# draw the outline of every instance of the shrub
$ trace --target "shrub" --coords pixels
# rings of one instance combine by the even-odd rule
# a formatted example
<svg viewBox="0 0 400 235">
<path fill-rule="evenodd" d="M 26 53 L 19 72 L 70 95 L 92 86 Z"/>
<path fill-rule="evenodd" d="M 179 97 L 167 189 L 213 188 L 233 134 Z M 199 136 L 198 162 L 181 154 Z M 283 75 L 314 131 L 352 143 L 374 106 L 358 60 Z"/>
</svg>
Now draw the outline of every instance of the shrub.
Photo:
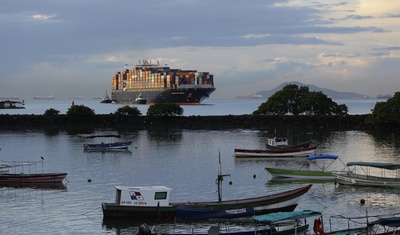
<svg viewBox="0 0 400 235">
<path fill-rule="evenodd" d="M 87 107 L 83 105 L 73 105 L 68 109 L 67 114 L 68 117 L 93 117 L 95 114 L 94 110 Z"/>
<path fill-rule="evenodd" d="M 183 114 L 183 109 L 178 105 L 174 103 L 159 103 L 149 106 L 148 110 L 147 111 L 147 116 L 157 117 L 166 116 L 182 116 Z"/>
<path fill-rule="evenodd" d="M 51 108 L 49 109 L 48 109 L 44 112 L 44 116 L 45 116 L 49 117 L 58 115 L 60 112 L 61 111 Z"/>
<path fill-rule="evenodd" d="M 118 115 L 129 116 L 134 116 L 136 117 L 141 115 L 141 113 L 137 107 L 131 107 L 127 105 L 122 107 L 121 107 L 117 109 L 117 110 L 114 114 Z"/>
<path fill-rule="evenodd" d="M 395 125 L 400 124 L 400 92 L 395 92 L 393 97 L 389 98 L 386 102 L 378 102 L 376 103 L 371 115 L 367 117 L 366 123 L 368 124 L 389 125 Z"/>
</svg>

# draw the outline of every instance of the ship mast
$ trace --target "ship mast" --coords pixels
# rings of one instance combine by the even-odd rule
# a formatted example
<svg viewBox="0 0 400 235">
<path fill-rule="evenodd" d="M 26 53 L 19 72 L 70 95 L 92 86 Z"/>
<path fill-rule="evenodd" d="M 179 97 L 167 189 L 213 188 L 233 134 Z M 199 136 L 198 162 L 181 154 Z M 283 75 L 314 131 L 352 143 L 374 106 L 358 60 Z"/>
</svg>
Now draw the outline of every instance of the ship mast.
<svg viewBox="0 0 400 235">
<path fill-rule="evenodd" d="M 216 182 L 218 186 L 218 202 L 221 202 L 222 200 L 222 182 L 225 176 L 230 176 L 230 174 L 222 174 L 222 169 L 221 162 L 220 151 L 219 154 L 219 169 L 218 176 L 216 180 Z"/>
</svg>

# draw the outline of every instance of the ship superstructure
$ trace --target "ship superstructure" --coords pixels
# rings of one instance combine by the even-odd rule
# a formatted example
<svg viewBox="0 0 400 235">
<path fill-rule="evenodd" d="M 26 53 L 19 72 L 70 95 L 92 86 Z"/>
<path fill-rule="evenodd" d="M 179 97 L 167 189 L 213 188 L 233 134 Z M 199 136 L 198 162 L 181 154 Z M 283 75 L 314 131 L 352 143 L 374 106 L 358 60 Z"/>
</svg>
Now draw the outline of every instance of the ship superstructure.
<svg viewBox="0 0 400 235">
<path fill-rule="evenodd" d="M 189 104 L 199 104 L 213 92 L 215 91 L 213 75 L 208 72 L 199 72 L 196 70 L 190 70 L 172 69 L 166 65 L 161 67 L 159 63 L 153 64 L 147 60 L 143 60 L 129 70 L 126 64 L 123 71 L 116 73 L 112 79 L 112 100 L 117 103 L 134 103 L 139 94 L 150 103 L 166 103 Z"/>
</svg>

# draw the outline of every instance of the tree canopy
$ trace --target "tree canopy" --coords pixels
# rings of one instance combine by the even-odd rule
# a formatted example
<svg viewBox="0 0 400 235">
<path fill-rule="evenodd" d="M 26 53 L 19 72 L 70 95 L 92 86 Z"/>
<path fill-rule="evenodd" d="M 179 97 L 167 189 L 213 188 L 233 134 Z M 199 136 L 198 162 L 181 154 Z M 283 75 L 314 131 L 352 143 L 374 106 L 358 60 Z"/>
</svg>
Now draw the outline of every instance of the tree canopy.
<svg viewBox="0 0 400 235">
<path fill-rule="evenodd" d="M 312 115 L 346 115 L 348 111 L 347 106 L 343 104 L 339 105 L 330 98 L 321 92 L 310 92 L 308 87 L 304 86 L 299 87 L 295 84 L 289 84 L 284 87 L 271 96 L 268 100 L 260 105 L 257 110 L 252 113 L 255 115 L 299 115 L 303 114 Z"/>
<path fill-rule="evenodd" d="M 127 116 L 134 116 L 136 117 L 141 115 L 141 113 L 137 107 L 130 107 L 129 105 L 125 105 L 125 106 L 118 108 L 116 112 L 114 114 L 118 115 Z"/>
<path fill-rule="evenodd" d="M 400 124 L 400 92 L 395 92 L 394 97 L 390 98 L 385 102 L 378 102 L 376 103 L 371 115 L 367 118 L 366 122 L 370 124 Z"/>
<path fill-rule="evenodd" d="M 183 115 L 183 110 L 178 104 L 172 103 L 156 103 L 158 104 L 150 105 L 147 111 L 147 116 L 157 117 L 166 116 L 179 116 Z"/>
<path fill-rule="evenodd" d="M 50 117 L 58 115 L 60 112 L 60 111 L 53 108 L 49 108 L 51 109 L 48 109 L 44 112 L 44 116 Z"/>
<path fill-rule="evenodd" d="M 68 117 L 91 117 L 95 116 L 95 114 L 94 110 L 86 106 L 82 105 L 73 105 L 68 109 L 67 113 L 66 113 Z"/>
</svg>

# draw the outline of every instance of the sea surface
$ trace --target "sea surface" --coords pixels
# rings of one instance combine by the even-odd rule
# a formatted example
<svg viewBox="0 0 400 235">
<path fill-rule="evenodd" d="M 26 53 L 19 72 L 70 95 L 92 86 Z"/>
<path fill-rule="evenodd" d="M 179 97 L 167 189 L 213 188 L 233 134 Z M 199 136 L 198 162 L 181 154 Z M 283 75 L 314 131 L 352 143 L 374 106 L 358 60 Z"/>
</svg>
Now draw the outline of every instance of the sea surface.
<svg viewBox="0 0 400 235">
<path fill-rule="evenodd" d="M 109 104 L 102 104 L 99 99 L 38 99 L 24 100 L 26 109 L 0 109 L 0 114 L 30 114 L 41 115 L 48 109 L 52 108 L 60 111 L 60 114 L 65 114 L 71 106 L 72 104 L 79 105 L 84 105 L 94 110 L 96 114 L 105 114 L 114 113 L 117 109 L 126 105 L 127 104 L 117 104 L 113 103 Z M 265 99 L 206 99 L 199 105 L 184 105 L 180 106 L 184 109 L 184 116 L 198 115 L 202 116 L 207 115 L 235 115 L 250 114 L 257 110 L 262 103 L 266 101 Z M 335 100 L 333 101 L 339 104 L 346 104 L 348 108 L 348 114 L 366 114 L 371 112 L 377 102 L 387 101 L 385 100 L 370 99 L 354 100 L 344 100 Z M 134 106 L 138 108 L 142 115 L 146 115 L 149 105 L 132 104 L 129 106 Z"/>
<path fill-rule="evenodd" d="M 344 162 L 353 161 L 400 162 L 400 138 L 397 134 L 354 131 L 328 132 L 319 130 L 307 131 L 282 129 L 278 128 L 264 132 L 242 129 L 219 131 L 185 130 L 170 130 L 162 132 L 154 130 L 117 132 L 107 129 L 99 129 L 91 133 L 82 133 L 62 131 L 55 132 L 39 131 L 20 132 L 0 131 L 0 160 L 13 161 L 36 161 L 44 158 L 43 164 L 44 172 L 68 172 L 64 186 L 53 188 L 12 187 L 0 186 L 0 234 L 135 234 L 138 224 L 135 220 L 118 223 L 103 220 L 101 203 L 115 201 L 115 186 L 163 185 L 173 188 L 171 201 L 196 201 L 217 200 L 217 186 L 215 182 L 219 169 L 219 155 L 221 160 L 221 169 L 224 174 L 230 174 L 223 182 L 222 199 L 230 199 L 252 197 L 285 191 L 313 183 L 311 190 L 305 196 L 298 206 L 296 210 L 310 209 L 322 212 L 326 222 L 333 215 L 349 216 L 382 215 L 394 214 L 400 211 L 399 199 L 400 191 L 395 189 L 341 186 L 332 182 L 274 181 L 264 168 L 268 166 L 291 167 L 298 168 L 304 159 L 236 159 L 233 155 L 234 148 L 265 149 L 266 137 L 276 132 L 276 135 L 288 137 L 290 143 L 310 142 L 319 146 L 316 153 L 336 154 L 342 160 L 335 163 L 334 169 L 341 170 Z M 214 101 L 210 99 L 203 105 L 183 107 L 187 115 L 219 115 L 251 113 L 260 104 L 260 100 L 236 100 Z M 133 141 L 128 151 L 108 152 L 84 152 L 83 144 L 95 141 L 82 138 L 81 134 L 120 134 L 123 140 Z M 50 107 L 65 112 L 71 100 L 32 101 L 25 101 L 29 112 L 40 114 Z M 93 108 L 98 113 L 114 112 L 120 105 L 98 104 L 98 100 L 74 100 L 75 104 L 83 104 Z M 373 107 L 375 103 L 367 102 L 348 107 L 362 114 Z M 347 220 L 331 220 L 333 229 L 342 229 L 347 227 Z M 366 204 L 360 203 L 363 198 Z"/>
</svg>

